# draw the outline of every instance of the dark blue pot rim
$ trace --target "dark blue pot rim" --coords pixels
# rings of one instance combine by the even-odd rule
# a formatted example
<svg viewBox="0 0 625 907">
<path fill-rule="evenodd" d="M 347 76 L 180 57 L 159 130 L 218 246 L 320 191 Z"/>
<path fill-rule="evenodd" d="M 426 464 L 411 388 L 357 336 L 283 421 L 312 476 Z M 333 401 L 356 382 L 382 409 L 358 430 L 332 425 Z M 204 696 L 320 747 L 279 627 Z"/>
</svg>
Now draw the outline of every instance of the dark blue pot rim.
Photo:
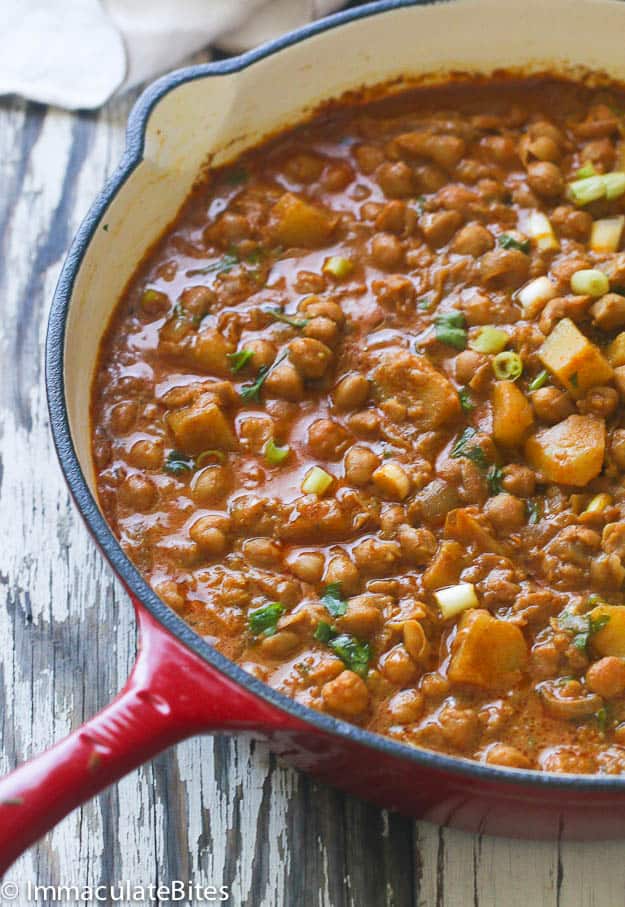
<svg viewBox="0 0 625 907">
<path fill-rule="evenodd" d="M 117 193 L 142 160 L 146 126 L 153 108 L 167 93 L 186 82 L 234 73 L 297 43 L 344 24 L 404 7 L 450 1 L 446 0 L 379 0 L 356 8 L 340 12 L 305 26 L 245 54 L 229 59 L 186 67 L 158 79 L 141 94 L 129 116 L 126 149 L 118 167 L 94 202 L 75 236 L 61 271 L 49 315 L 45 353 L 47 398 L 52 432 L 59 461 L 74 500 L 97 543 L 116 573 L 156 620 L 189 649 L 214 668 L 267 703 L 321 731 L 414 764 L 415 772 L 422 768 L 462 777 L 468 782 L 479 780 L 509 787 L 528 786 L 555 788 L 572 792 L 622 791 L 625 780 L 616 776 L 560 775 L 527 770 L 510 770 L 449 756 L 399 743 L 303 706 L 253 677 L 210 646 L 159 599 L 125 554 L 102 515 L 90 491 L 78 459 L 70 433 L 64 382 L 64 348 L 68 314 L 75 280 L 85 253 L 107 209 Z"/>
</svg>

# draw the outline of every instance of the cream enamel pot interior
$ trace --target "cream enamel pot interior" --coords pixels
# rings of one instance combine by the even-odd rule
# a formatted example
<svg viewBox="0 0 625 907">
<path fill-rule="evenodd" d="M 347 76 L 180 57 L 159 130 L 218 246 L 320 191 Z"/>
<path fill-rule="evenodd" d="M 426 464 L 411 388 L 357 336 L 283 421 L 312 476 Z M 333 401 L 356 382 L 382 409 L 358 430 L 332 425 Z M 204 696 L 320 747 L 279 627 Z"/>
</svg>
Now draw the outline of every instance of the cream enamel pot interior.
<svg viewBox="0 0 625 907">
<path fill-rule="evenodd" d="M 434 821 L 485 832 L 523 836 L 612 837 L 625 834 L 625 778 L 558 776 L 486 766 L 404 746 L 304 708 L 257 681 L 213 650 L 158 599 L 125 556 L 96 506 L 90 444 L 90 386 L 100 340 L 119 297 L 143 254 L 174 218 L 208 156 L 216 164 L 227 161 L 268 134 L 300 120 L 323 101 L 366 86 L 454 71 L 488 74 L 499 67 L 526 72 L 600 70 L 625 82 L 625 2 L 610 0 L 452 0 L 435 4 L 386 0 L 331 17 L 240 58 L 181 70 L 156 82 L 140 98 L 129 120 L 127 150 L 120 166 L 84 221 L 65 262 L 52 306 L 47 345 L 47 379 L 52 428 L 61 464 L 74 498 L 92 534 L 133 597 L 141 628 L 141 645 L 136 666 L 126 688 L 110 706 L 60 744 L 0 781 L 0 873 L 20 852 L 80 803 L 172 743 L 198 732 L 252 730 L 299 767 L 377 803 Z"/>
</svg>

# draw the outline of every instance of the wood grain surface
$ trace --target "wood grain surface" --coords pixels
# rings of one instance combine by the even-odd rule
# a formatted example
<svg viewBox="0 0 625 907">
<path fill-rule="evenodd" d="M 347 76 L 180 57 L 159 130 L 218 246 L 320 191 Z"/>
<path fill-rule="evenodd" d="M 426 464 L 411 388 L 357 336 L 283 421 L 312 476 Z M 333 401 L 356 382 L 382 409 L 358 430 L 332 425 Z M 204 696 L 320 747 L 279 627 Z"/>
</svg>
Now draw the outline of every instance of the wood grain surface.
<svg viewBox="0 0 625 907">
<path fill-rule="evenodd" d="M 264 746 L 248 739 L 204 738 L 181 744 L 69 817 L 10 871 L 10 880 L 43 884 L 111 884 L 123 879 L 144 885 L 177 879 L 231 887 L 231 904 L 243 907 L 466 907 L 614 907 L 625 903 L 625 863 L 622 843 L 572 844 L 521 842 L 468 835 L 391 815 L 317 784 L 278 763 Z M 83 215 L 122 154 L 125 122 L 132 99 L 125 98 L 96 114 L 73 115 L 18 101 L 4 101 L 0 107 L 0 363 L 0 747 L 0 774 L 57 740 L 103 706 L 122 685 L 133 661 L 135 630 L 130 604 L 90 539 L 65 489 L 48 430 L 42 357 L 48 307 L 65 251 Z M 14 904 L 27 904 L 24 894 Z"/>
</svg>

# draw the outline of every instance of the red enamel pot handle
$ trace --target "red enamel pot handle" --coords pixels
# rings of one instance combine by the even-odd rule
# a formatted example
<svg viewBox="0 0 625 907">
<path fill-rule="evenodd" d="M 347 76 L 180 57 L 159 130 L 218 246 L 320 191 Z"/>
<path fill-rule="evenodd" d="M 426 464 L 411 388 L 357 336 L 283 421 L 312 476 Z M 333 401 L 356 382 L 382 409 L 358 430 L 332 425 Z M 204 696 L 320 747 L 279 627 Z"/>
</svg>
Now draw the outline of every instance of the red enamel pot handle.
<svg viewBox="0 0 625 907">
<path fill-rule="evenodd" d="M 140 629 L 140 647 L 135 667 L 124 689 L 110 705 L 61 742 L 0 780 L 0 878 L 19 855 L 75 808 L 141 764 L 178 741 L 200 732 L 287 727 L 290 723 L 289 717 L 264 702 L 217 671 L 185 647 L 135 601 Z"/>
</svg>

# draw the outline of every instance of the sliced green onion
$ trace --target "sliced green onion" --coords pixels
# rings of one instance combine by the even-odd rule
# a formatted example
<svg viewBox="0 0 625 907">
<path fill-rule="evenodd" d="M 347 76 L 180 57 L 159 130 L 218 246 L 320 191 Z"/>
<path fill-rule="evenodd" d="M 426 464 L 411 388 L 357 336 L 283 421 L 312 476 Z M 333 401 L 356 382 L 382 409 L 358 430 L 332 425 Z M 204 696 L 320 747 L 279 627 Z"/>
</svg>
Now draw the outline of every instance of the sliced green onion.
<svg viewBox="0 0 625 907">
<path fill-rule="evenodd" d="M 590 240 L 590 246 L 593 251 L 603 253 L 616 252 L 620 244 L 625 218 L 622 214 L 612 217 L 604 218 L 594 221 L 592 226 Z"/>
<path fill-rule="evenodd" d="M 523 365 L 521 357 L 516 352 L 510 351 L 503 351 L 494 357 L 492 364 L 493 370 L 495 375 L 498 380 L 515 380 L 520 377 L 523 371 Z"/>
<path fill-rule="evenodd" d="M 605 197 L 606 192 L 606 188 L 603 176 L 597 175 L 578 179 L 569 184 L 568 189 L 569 197 L 579 206 L 584 206 L 592 202 Z"/>
<path fill-rule="evenodd" d="M 305 475 L 301 488 L 302 492 L 306 494 L 313 494 L 320 496 L 324 494 L 333 482 L 333 477 L 320 467 L 314 466 Z"/>
<path fill-rule="evenodd" d="M 537 211 L 532 211 L 529 216 L 527 223 L 526 231 L 530 237 L 534 240 L 536 247 L 541 251 L 556 250 L 560 248 L 559 243 L 549 219 L 543 212 Z"/>
<path fill-rule="evenodd" d="M 546 303 L 557 295 L 557 289 L 548 277 L 542 276 L 534 279 L 520 290 L 517 297 L 521 304 L 525 316 L 532 318 L 538 314 Z"/>
<path fill-rule="evenodd" d="M 347 258 L 339 256 L 331 256 L 323 265 L 323 272 L 329 274 L 338 279 L 343 279 L 350 275 L 354 268 L 353 262 Z"/>
<path fill-rule="evenodd" d="M 596 170 L 592 162 L 588 162 L 578 169 L 577 174 L 577 179 L 582 179 L 587 178 L 598 175 Z"/>
<path fill-rule="evenodd" d="M 530 383 L 528 387 L 528 391 L 531 392 L 535 391 L 543 387 L 549 380 L 549 374 L 546 369 L 542 369 L 538 374 Z"/>
<path fill-rule="evenodd" d="M 275 443 L 274 438 L 270 438 L 265 445 L 263 453 L 266 461 L 270 466 L 277 466 L 284 462 L 290 453 L 290 449 L 289 445 L 279 446 Z"/>
<path fill-rule="evenodd" d="M 575 294 L 582 295 L 590 295 L 597 298 L 606 294 L 609 290 L 609 280 L 605 273 L 597 269 L 583 269 L 574 273 L 571 278 L 571 288 Z"/>
<path fill-rule="evenodd" d="M 611 173 L 606 174 L 602 177 L 605 188 L 605 195 L 607 200 L 613 200 L 621 196 L 625 191 L 625 172 L 616 171 Z"/>
<path fill-rule="evenodd" d="M 434 592 L 434 597 L 442 614 L 443 618 L 448 619 L 454 617 L 468 609 L 479 607 L 479 602 L 475 591 L 475 587 L 473 583 L 459 583 L 459 584 L 447 587 Z"/>
<path fill-rule="evenodd" d="M 509 335 L 504 331 L 498 328 L 491 326 L 483 326 L 469 342 L 468 346 L 475 351 L 487 354 L 494 354 L 503 350 L 509 341 Z"/>
<path fill-rule="evenodd" d="M 613 501 L 612 496 L 607 493 L 599 493 L 593 497 L 584 511 L 587 514 L 598 514 L 604 511 L 607 507 L 611 505 Z"/>
<path fill-rule="evenodd" d="M 198 468 L 212 458 L 217 460 L 223 464 L 226 460 L 226 455 L 224 451 L 216 449 L 208 449 L 199 454 L 195 462 L 196 467 Z"/>
</svg>

